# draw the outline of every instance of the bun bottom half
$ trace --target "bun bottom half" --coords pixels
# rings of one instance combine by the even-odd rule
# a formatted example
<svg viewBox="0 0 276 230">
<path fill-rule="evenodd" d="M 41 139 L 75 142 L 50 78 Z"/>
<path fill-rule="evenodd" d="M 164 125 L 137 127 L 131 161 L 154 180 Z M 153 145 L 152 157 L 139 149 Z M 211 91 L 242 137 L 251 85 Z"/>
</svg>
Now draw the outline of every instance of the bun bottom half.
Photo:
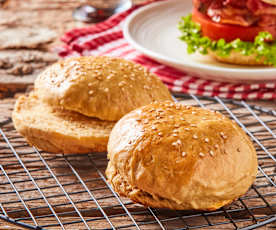
<svg viewBox="0 0 276 230">
<path fill-rule="evenodd" d="M 12 116 L 13 121 L 16 129 L 21 135 L 25 137 L 29 144 L 33 145 L 42 150 L 53 153 L 78 153 L 101 152 L 105 152 L 110 132 L 115 123 L 108 121 L 104 121 L 94 118 L 87 117 L 78 113 L 65 110 L 50 106 L 40 101 L 32 92 L 29 96 L 21 96 L 17 101 Z"/>
<path fill-rule="evenodd" d="M 247 56 L 235 51 L 232 51 L 229 56 L 223 57 L 216 54 L 216 53 L 212 51 L 208 51 L 208 54 L 213 58 L 220 62 L 231 64 L 241 65 L 258 66 L 271 66 L 269 65 L 264 63 L 264 58 L 263 58 L 260 60 L 256 60 L 256 54 L 254 54 Z"/>
</svg>

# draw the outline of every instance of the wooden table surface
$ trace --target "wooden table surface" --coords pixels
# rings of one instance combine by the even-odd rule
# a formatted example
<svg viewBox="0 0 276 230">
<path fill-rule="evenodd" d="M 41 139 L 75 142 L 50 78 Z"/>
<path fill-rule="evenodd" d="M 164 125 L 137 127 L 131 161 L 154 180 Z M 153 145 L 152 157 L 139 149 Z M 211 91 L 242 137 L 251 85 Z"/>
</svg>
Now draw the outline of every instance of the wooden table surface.
<svg viewBox="0 0 276 230">
<path fill-rule="evenodd" d="M 20 93 L 24 92 L 32 87 L 32 83 L 38 73 L 51 63 L 55 62 L 59 58 L 51 52 L 52 48 L 60 43 L 59 38 L 64 32 L 72 28 L 87 26 L 87 24 L 73 20 L 72 15 L 72 11 L 78 6 L 87 2 L 92 2 L 92 3 L 100 6 L 106 0 L 79 0 L 81 1 L 69 0 L 9 0 L 3 5 L 4 1 L 0 1 L 0 40 L 2 31 L 8 28 L 13 28 L 14 37 L 21 28 L 30 28 L 35 31 L 39 28 L 44 28 L 56 34 L 48 43 L 41 44 L 34 48 L 26 48 L 22 47 L 14 49 L 6 49 L 0 50 L 0 109 L 5 107 L 6 110 L 10 112 L 15 100 L 13 97 Z M 251 101 L 249 103 L 266 107 L 274 110 L 276 106 L 275 101 Z M 0 220 L 0 229 L 15 229 L 14 226 Z M 143 2 L 136 0 L 135 3 Z"/>
</svg>

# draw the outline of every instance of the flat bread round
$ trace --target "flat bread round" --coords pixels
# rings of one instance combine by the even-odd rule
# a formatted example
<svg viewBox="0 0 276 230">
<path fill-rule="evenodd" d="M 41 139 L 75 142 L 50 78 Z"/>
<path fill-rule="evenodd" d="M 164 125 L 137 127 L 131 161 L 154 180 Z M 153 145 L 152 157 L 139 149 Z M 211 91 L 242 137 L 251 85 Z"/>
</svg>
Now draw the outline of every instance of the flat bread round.
<svg viewBox="0 0 276 230">
<path fill-rule="evenodd" d="M 6 28 L 0 31 L 1 36 L 0 37 L 0 49 L 19 48 L 35 48 L 47 43 L 51 42 L 57 36 L 56 32 L 53 31 L 46 28 L 40 28 L 20 27 L 17 27 L 13 28 Z"/>
</svg>

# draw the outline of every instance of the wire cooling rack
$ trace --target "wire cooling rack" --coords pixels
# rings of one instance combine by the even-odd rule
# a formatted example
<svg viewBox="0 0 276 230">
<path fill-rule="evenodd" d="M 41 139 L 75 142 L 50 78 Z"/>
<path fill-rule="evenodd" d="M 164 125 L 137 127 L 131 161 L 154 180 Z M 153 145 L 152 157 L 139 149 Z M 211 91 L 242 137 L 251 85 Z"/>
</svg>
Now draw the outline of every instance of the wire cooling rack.
<svg viewBox="0 0 276 230">
<path fill-rule="evenodd" d="M 276 227 L 276 124 L 276 112 L 263 109 L 259 107 L 251 106 L 244 102 L 238 102 L 216 98 L 199 97 L 192 95 L 176 95 L 179 100 L 186 104 L 205 107 L 219 111 L 233 119 L 244 129 L 254 142 L 258 155 L 259 168 L 257 178 L 254 184 L 246 194 L 231 204 L 216 211 L 205 212 L 183 211 L 177 211 L 149 208 L 136 204 L 125 198 L 118 196 L 107 183 L 104 172 L 107 164 L 106 153 L 93 153 L 85 155 L 54 155 L 41 151 L 29 146 L 21 136 L 15 131 L 10 118 L 1 117 L 0 142 L 0 219 L 4 220 L 25 228 L 34 229 L 179 229 L 252 229 L 264 226 Z"/>
</svg>

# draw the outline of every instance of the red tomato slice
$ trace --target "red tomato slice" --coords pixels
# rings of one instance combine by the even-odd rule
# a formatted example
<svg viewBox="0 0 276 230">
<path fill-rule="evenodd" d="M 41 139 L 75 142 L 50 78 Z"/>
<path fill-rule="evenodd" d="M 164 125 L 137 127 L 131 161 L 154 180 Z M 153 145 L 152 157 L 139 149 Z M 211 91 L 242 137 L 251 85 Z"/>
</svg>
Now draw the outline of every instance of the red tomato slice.
<svg viewBox="0 0 276 230">
<path fill-rule="evenodd" d="M 258 34 L 260 32 L 265 30 L 261 27 L 257 26 L 243 27 L 244 26 L 230 25 L 222 24 L 214 22 L 207 16 L 194 9 L 192 15 L 192 20 L 200 24 L 203 35 L 208 37 L 213 40 L 218 40 L 222 38 L 229 42 L 238 38 L 244 41 L 254 41 L 254 39 Z"/>
</svg>

